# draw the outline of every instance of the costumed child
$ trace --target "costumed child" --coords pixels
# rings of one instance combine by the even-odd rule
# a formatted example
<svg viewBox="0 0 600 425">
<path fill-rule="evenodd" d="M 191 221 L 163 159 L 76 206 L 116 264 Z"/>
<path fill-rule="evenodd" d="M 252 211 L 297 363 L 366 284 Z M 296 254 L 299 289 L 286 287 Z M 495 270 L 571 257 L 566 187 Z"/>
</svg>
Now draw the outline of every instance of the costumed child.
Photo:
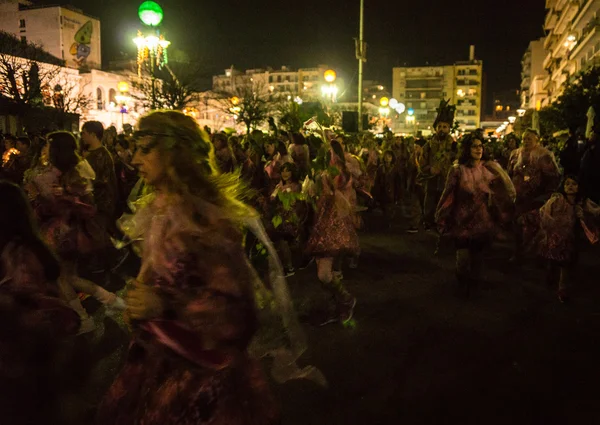
<svg viewBox="0 0 600 425">
<path fill-rule="evenodd" d="M 600 213 L 600 207 L 579 192 L 579 183 L 576 176 L 566 176 L 563 181 L 558 192 L 553 195 L 540 210 L 540 237 L 539 248 L 541 256 L 549 261 L 548 283 L 554 285 L 558 282 L 558 299 L 563 303 L 568 302 L 570 281 L 577 265 L 580 247 L 586 239 L 593 244 L 597 243 L 599 235 L 598 220 Z"/>
</svg>

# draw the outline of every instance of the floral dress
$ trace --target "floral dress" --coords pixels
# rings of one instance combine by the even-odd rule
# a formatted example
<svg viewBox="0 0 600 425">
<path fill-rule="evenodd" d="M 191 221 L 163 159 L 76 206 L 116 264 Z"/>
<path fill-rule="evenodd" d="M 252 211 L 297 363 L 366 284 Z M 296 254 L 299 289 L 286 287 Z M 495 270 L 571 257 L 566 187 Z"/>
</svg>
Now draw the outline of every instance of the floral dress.
<svg viewBox="0 0 600 425">
<path fill-rule="evenodd" d="M 600 213 L 600 207 L 588 199 L 577 204 L 571 204 L 563 194 L 557 193 L 539 210 L 540 220 L 539 248 L 541 257 L 561 263 L 571 263 L 576 260 L 578 247 L 580 240 L 586 239 L 593 244 L 597 243 L 599 235 L 598 220 Z M 576 210 L 578 206 L 582 208 L 584 214 L 582 218 L 577 217 Z"/>
<path fill-rule="evenodd" d="M 162 315 L 150 320 L 140 320 L 133 323 L 133 336 L 124 365 L 99 407 L 96 423 L 104 425 L 162 425 L 167 424 L 190 425 L 265 425 L 277 423 L 278 413 L 259 364 L 248 355 L 248 346 L 257 328 L 257 316 L 253 295 L 254 274 L 245 257 L 239 232 L 225 222 L 219 226 L 203 226 L 187 218 L 180 204 L 157 197 L 151 204 L 137 213 L 138 227 L 146 229 L 142 252 L 143 263 L 138 282 L 155 288 L 165 307 Z"/>
<path fill-rule="evenodd" d="M 346 195 L 353 190 L 352 177 L 343 173 L 333 177 L 329 171 L 323 171 L 319 177 L 322 189 L 316 204 L 316 214 L 313 228 L 305 251 L 313 256 L 318 257 L 335 257 L 341 254 L 358 255 L 360 251 L 359 240 L 355 225 L 355 203 Z"/>
<path fill-rule="evenodd" d="M 492 161 L 481 162 L 478 166 L 471 167 L 455 164 L 448 174 L 444 191 L 438 205 L 436 215 L 436 222 L 441 233 L 450 235 L 459 241 L 478 240 L 488 240 L 494 236 L 499 224 L 509 221 L 511 217 L 510 213 L 515 199 L 515 189 L 507 175 L 498 164 Z"/>
</svg>

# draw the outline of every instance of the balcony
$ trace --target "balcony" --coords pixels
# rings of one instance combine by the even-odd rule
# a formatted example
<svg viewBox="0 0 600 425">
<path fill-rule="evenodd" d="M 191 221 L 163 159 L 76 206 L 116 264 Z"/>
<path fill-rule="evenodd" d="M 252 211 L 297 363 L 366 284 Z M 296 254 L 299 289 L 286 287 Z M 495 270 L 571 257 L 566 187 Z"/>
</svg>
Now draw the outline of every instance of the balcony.
<svg viewBox="0 0 600 425">
<path fill-rule="evenodd" d="M 548 31 L 550 31 L 554 29 L 558 20 L 558 15 L 555 11 L 551 10 L 547 12 L 546 18 L 544 24 L 544 28 Z"/>
<path fill-rule="evenodd" d="M 561 14 L 559 19 L 553 31 L 558 34 L 562 34 L 570 29 L 569 28 L 572 21 L 576 16 L 579 10 L 579 2 L 575 0 L 565 0 L 565 4 L 564 9 Z"/>
<path fill-rule="evenodd" d="M 592 6 L 595 2 L 595 0 L 580 0 L 580 5 L 578 13 L 573 20 L 572 25 L 572 30 L 577 32 L 582 30 L 593 17 L 596 10 Z"/>
<path fill-rule="evenodd" d="M 600 41 L 600 19 L 597 18 L 589 22 L 582 32 L 582 34 L 577 44 L 569 56 L 571 60 L 579 61 L 583 55 L 586 55 L 591 47 L 593 48 L 598 41 Z"/>
<path fill-rule="evenodd" d="M 558 38 L 558 35 L 554 34 L 550 34 L 552 35 L 547 36 L 544 42 L 544 50 L 548 51 L 552 50 L 552 49 Z"/>
</svg>

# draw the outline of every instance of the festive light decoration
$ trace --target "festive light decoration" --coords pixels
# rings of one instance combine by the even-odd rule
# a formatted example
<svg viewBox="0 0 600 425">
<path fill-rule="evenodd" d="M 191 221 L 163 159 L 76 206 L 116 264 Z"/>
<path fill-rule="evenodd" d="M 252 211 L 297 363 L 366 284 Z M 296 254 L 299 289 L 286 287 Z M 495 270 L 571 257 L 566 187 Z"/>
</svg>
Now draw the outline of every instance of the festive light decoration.
<svg viewBox="0 0 600 425">
<path fill-rule="evenodd" d="M 138 76 L 141 77 L 143 65 L 149 58 L 151 62 L 150 64 L 152 69 L 156 66 L 159 70 L 168 63 L 168 57 L 167 50 L 171 43 L 162 36 L 151 35 L 144 37 L 140 31 L 138 31 L 138 36 L 133 40 L 138 49 L 137 63 L 138 67 Z"/>
<path fill-rule="evenodd" d="M 382 97 L 380 100 L 380 105 L 383 107 L 387 107 L 389 104 L 389 98 L 385 97 Z"/>
<path fill-rule="evenodd" d="M 159 26 L 162 21 L 164 16 L 162 7 L 157 3 L 153 1 L 146 1 L 141 4 L 138 10 L 138 15 L 140 19 L 144 24 L 153 27 Z"/>
<path fill-rule="evenodd" d="M 16 148 L 11 148 L 9 149 L 3 153 L 2 158 L 2 165 L 5 166 L 9 161 L 12 156 L 15 155 L 15 156 L 20 154 L 20 150 L 19 152 Z"/>
</svg>

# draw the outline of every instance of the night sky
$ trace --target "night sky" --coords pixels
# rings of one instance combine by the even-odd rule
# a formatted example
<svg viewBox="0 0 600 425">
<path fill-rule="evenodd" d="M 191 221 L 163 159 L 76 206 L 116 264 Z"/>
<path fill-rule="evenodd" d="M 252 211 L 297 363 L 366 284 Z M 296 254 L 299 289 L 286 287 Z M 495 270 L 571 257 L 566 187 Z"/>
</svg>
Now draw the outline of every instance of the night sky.
<svg viewBox="0 0 600 425">
<path fill-rule="evenodd" d="M 180 48 L 204 63 L 207 77 L 232 65 L 241 69 L 271 66 L 309 67 L 323 63 L 335 68 L 349 81 L 355 81 L 357 64 L 354 58 L 354 39 L 358 33 L 359 0 L 306 0 L 298 1 L 262 0 L 247 1 L 233 0 L 158 0 L 165 12 L 164 29 L 174 48 Z M 369 47 L 365 78 L 381 80 L 385 84 L 391 84 L 392 66 L 399 65 L 449 64 L 457 60 L 467 60 L 469 44 L 476 44 L 476 57 L 484 61 L 488 98 L 495 92 L 520 87 L 520 61 L 529 41 L 542 36 L 545 0 L 409 0 L 365 0 L 365 37 Z M 71 4 L 102 20 L 103 64 L 125 52 L 134 54 L 133 38 L 138 27 L 137 9 L 142 0 L 65 0 Z M 58 4 L 60 0 L 37 0 L 37 4 Z"/>
</svg>

